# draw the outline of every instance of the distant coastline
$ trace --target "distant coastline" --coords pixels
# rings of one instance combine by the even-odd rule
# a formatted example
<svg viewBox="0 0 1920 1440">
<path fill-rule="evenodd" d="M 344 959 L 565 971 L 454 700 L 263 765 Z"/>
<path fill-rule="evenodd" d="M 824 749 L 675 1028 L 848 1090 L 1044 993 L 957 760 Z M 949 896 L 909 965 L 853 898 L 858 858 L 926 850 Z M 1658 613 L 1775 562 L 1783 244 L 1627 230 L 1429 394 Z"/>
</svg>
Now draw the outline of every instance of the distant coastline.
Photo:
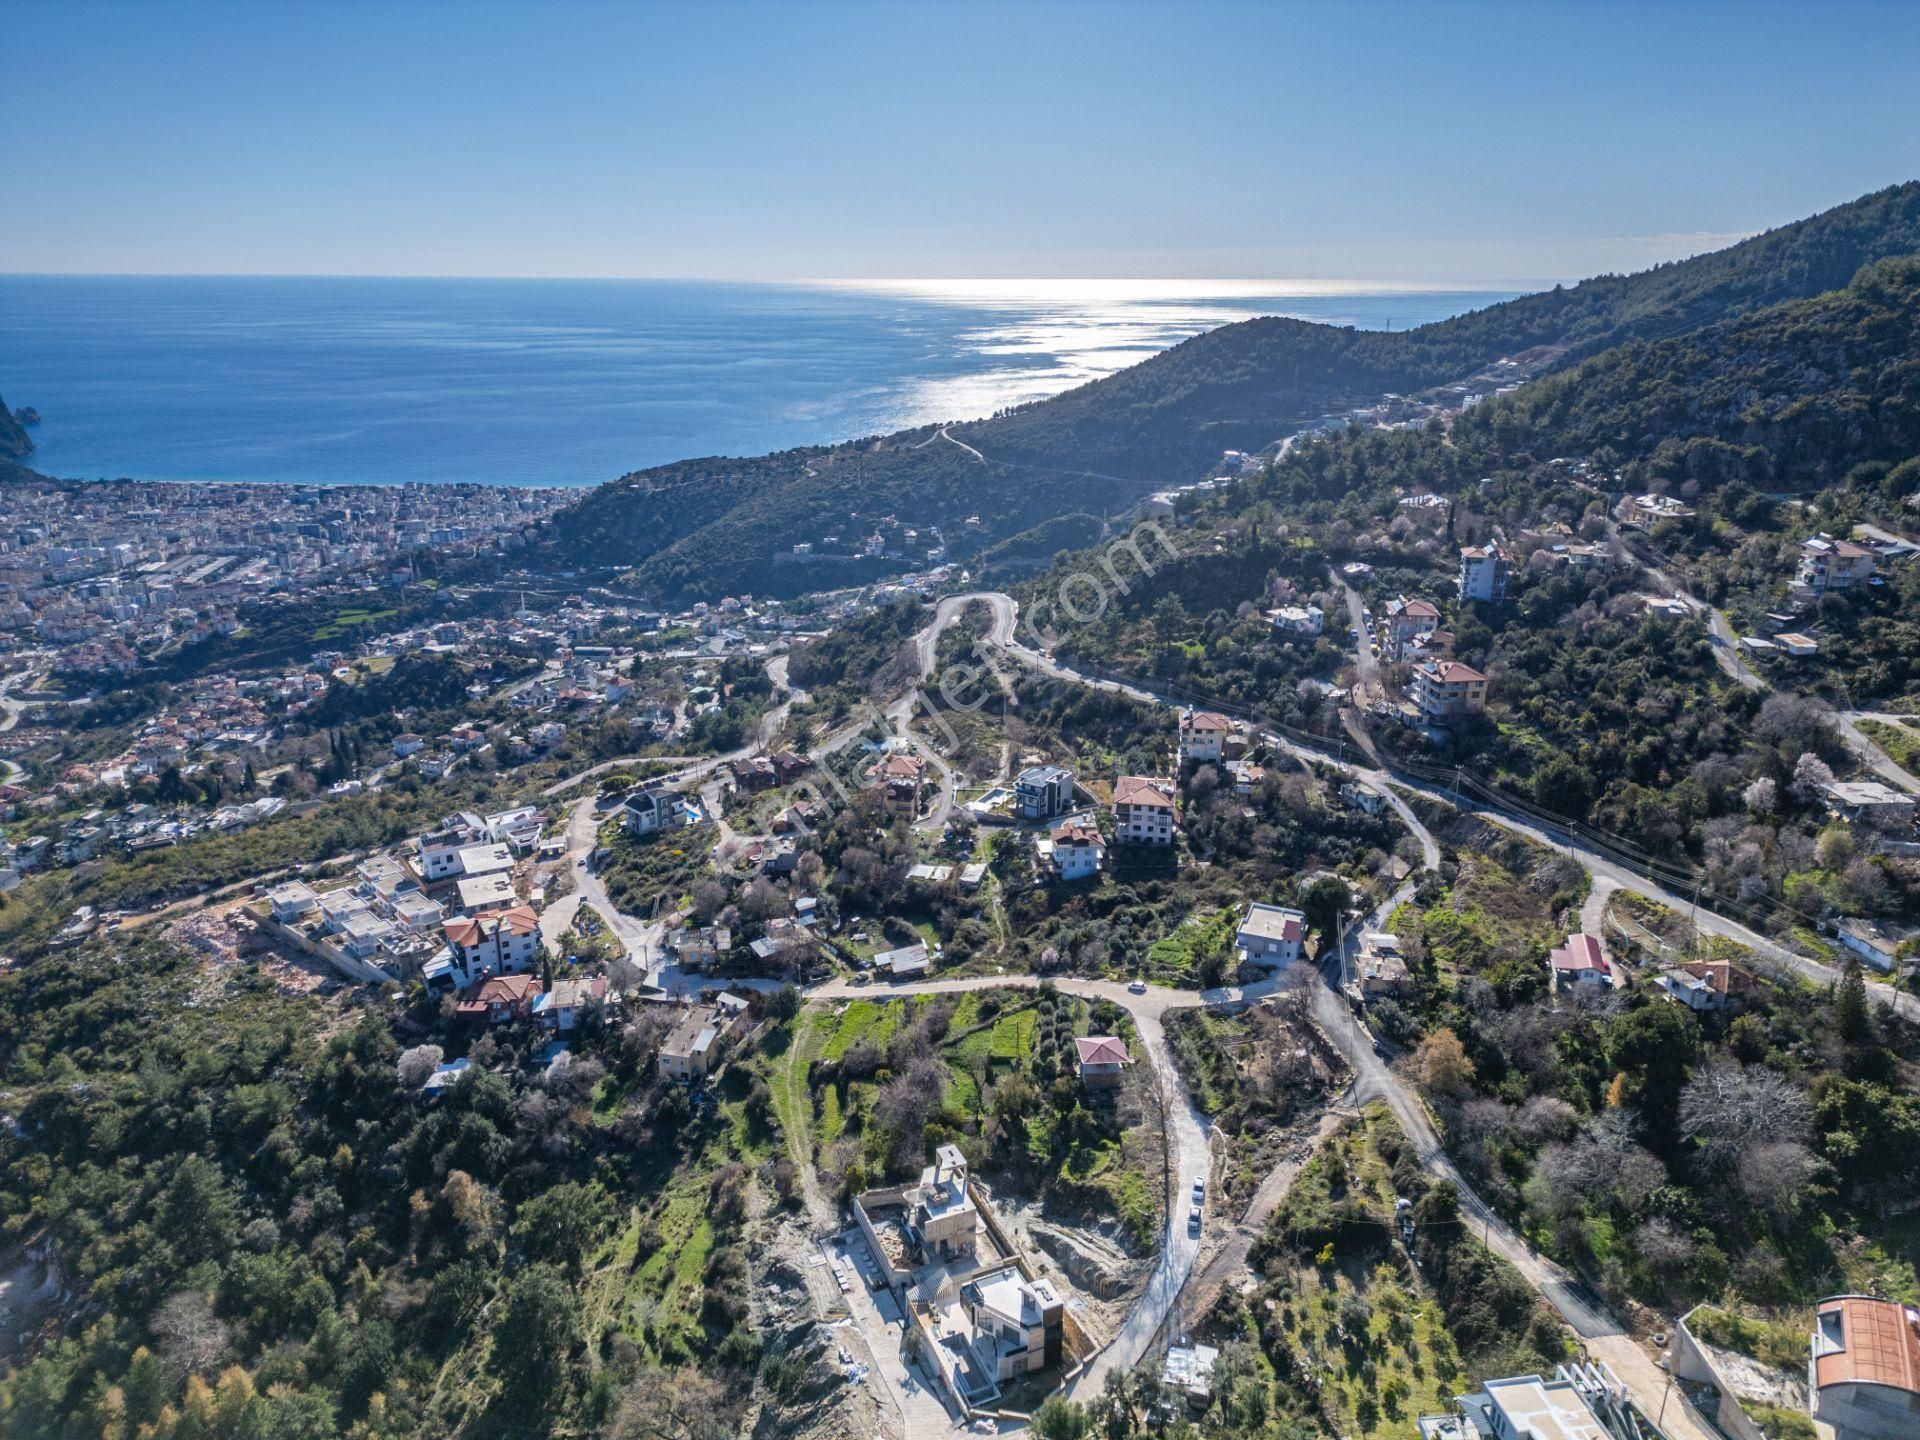
<svg viewBox="0 0 1920 1440">
<path fill-rule="evenodd" d="M 1260 294 L 1253 282 L 1131 284 L 1060 282 L 1052 295 L 1023 282 L 906 282 L 761 285 L 679 281 L 433 280 L 0 276 L 0 393 L 41 413 L 29 466 L 57 478 L 318 485 L 429 483 L 587 487 L 635 469 L 701 455 L 748 455 L 887 432 L 934 420 L 974 418 L 1086 383 L 1219 324 L 1276 312 L 1330 323 L 1399 330 L 1509 298 L 1509 292 L 1430 290 Z"/>
</svg>

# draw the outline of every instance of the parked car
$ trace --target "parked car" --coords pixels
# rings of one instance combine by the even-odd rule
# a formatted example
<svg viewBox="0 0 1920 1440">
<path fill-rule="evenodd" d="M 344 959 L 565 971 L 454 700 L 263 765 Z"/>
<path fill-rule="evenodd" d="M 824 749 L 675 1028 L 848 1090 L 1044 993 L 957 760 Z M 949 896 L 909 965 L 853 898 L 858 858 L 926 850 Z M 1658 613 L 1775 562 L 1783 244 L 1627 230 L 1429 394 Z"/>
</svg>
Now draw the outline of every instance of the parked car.
<svg viewBox="0 0 1920 1440">
<path fill-rule="evenodd" d="M 1200 1231 L 1202 1223 L 1202 1217 L 1200 1208 L 1196 1206 L 1190 1209 L 1188 1220 L 1189 1232 L 1196 1233 Z"/>
<path fill-rule="evenodd" d="M 1205 1177 L 1196 1177 L 1193 1182 L 1192 1191 L 1193 1204 L 1197 1207 L 1203 1204 L 1205 1196 Z"/>
</svg>

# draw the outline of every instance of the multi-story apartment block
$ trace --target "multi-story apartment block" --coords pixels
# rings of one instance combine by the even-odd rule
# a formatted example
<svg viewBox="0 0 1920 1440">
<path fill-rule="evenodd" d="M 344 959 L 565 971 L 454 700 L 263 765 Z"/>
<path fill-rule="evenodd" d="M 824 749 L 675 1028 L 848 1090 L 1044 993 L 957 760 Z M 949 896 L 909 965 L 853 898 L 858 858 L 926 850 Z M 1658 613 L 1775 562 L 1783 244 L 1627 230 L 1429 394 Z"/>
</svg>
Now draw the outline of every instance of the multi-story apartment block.
<svg viewBox="0 0 1920 1440">
<path fill-rule="evenodd" d="M 1170 782 L 1150 777 L 1120 776 L 1114 787 L 1113 802 L 1116 824 L 1116 840 L 1122 843 L 1170 844 L 1173 839 L 1175 816 L 1174 789 Z"/>
<path fill-rule="evenodd" d="M 527 973 L 538 957 L 540 940 L 537 915 L 529 905 L 453 919 L 444 926 L 450 962 L 444 970 L 429 964 L 429 987 L 464 988 L 487 972 L 499 975 Z"/>
<path fill-rule="evenodd" d="M 1876 572 L 1875 555 L 1871 549 L 1849 540 L 1838 540 L 1824 533 L 1803 542 L 1794 589 L 1814 599 L 1829 592 L 1844 593 L 1868 582 Z"/>
<path fill-rule="evenodd" d="M 1064 881 L 1077 880 L 1096 873 L 1100 870 L 1105 856 L 1105 843 L 1097 827 L 1089 820 L 1068 820 L 1053 827 L 1045 843 L 1046 856 L 1058 878 Z"/>
<path fill-rule="evenodd" d="M 1014 809 L 1020 818 L 1032 821 L 1049 820 L 1064 813 L 1073 806 L 1074 778 L 1071 771 L 1062 766 L 1040 766 L 1023 770 L 1016 779 Z"/>
<path fill-rule="evenodd" d="M 1470 715 L 1484 710 L 1487 696 L 1488 677 L 1460 661 L 1441 660 L 1422 663 L 1414 668 L 1412 680 L 1412 700 L 1423 721 L 1431 726 L 1444 727 L 1457 723 Z"/>
<path fill-rule="evenodd" d="M 1421 599 L 1410 599 L 1401 594 L 1388 602 L 1376 627 L 1376 637 L 1381 659 L 1391 662 L 1400 662 L 1408 659 L 1415 643 L 1422 637 L 1436 632 L 1440 622 L 1440 612 L 1432 603 Z"/>
<path fill-rule="evenodd" d="M 1499 603 L 1506 599 L 1510 567 L 1510 560 L 1496 545 L 1466 548 L 1461 549 L 1458 583 L 1458 592 L 1460 600 Z"/>
<path fill-rule="evenodd" d="M 1219 762 L 1223 757 L 1226 741 L 1232 730 L 1231 722 L 1221 714 L 1188 707 L 1181 712 L 1179 722 L 1179 754 L 1184 762 Z"/>
<path fill-rule="evenodd" d="M 629 794 L 622 805 L 622 825 L 629 835 L 642 837 L 673 828 L 686 822 L 687 806 L 684 796 L 663 786 L 645 786 Z"/>
</svg>

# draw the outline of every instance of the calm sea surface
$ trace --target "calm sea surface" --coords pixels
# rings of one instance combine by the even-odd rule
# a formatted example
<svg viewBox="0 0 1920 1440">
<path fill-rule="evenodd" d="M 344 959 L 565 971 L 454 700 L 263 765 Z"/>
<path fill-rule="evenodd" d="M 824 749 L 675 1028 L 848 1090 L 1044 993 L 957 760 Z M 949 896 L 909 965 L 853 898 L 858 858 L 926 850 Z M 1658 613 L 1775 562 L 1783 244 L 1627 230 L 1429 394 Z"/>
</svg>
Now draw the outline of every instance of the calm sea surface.
<svg viewBox="0 0 1920 1440">
<path fill-rule="evenodd" d="M 1226 282 L 904 282 L 869 285 L 766 285 L 695 282 L 252 278 L 75 278 L 0 276 L 0 397 L 41 412 L 34 467 L 58 476 L 298 482 L 458 482 L 587 486 L 647 465 L 707 454 L 746 455 L 982 415 L 1102 376 L 1208 328 L 1263 313 L 1398 330 L 1508 298 L 1483 292 L 1305 293 Z"/>
</svg>

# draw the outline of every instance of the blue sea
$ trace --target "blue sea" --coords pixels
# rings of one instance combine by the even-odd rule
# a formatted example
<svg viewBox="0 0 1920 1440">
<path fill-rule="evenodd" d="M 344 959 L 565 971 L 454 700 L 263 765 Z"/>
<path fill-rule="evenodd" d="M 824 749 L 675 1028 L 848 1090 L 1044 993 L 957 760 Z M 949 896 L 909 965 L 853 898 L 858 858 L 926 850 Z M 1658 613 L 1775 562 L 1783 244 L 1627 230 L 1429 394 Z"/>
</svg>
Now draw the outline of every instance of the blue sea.
<svg viewBox="0 0 1920 1440">
<path fill-rule="evenodd" d="M 1053 281 L 784 284 L 636 281 L 307 278 L 125 278 L 0 276 L 0 397 L 39 410 L 34 467 L 64 477 L 324 483 L 468 482 L 584 486 L 653 464 L 708 454 L 748 455 L 988 414 L 1107 375 L 1208 328 L 1266 313 L 1366 328 L 1403 329 L 1508 298 L 1504 292 L 1362 292 L 1273 283 Z"/>
</svg>

